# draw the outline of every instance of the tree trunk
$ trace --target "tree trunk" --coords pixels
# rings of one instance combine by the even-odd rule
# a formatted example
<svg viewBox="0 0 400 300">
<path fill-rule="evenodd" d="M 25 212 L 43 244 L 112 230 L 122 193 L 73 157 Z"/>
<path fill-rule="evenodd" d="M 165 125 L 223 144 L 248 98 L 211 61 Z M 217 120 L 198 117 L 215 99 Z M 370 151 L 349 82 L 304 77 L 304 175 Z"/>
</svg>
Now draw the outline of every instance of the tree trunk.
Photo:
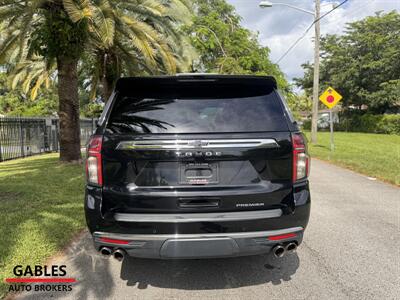
<svg viewBox="0 0 400 300">
<path fill-rule="evenodd" d="M 60 133 L 60 162 L 68 162 L 77 163 L 81 162 L 80 131 L 78 84 L 78 78 L 77 69 L 78 61 L 77 59 L 62 57 L 57 57 L 58 75 L 58 85 L 59 107 Z"/>
<path fill-rule="evenodd" d="M 113 91 L 117 80 L 121 74 L 120 65 L 117 57 L 114 52 L 111 50 L 103 53 L 102 56 L 103 63 L 102 70 L 102 96 L 105 103 L 109 100 L 111 95 Z"/>
</svg>

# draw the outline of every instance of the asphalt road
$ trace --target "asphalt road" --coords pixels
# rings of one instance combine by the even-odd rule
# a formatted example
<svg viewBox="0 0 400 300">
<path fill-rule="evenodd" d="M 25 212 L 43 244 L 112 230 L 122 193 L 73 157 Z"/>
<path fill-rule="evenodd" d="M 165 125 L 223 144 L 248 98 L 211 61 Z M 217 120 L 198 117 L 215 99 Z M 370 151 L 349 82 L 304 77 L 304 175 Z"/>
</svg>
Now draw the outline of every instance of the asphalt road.
<svg viewBox="0 0 400 300">
<path fill-rule="evenodd" d="M 352 172 L 317 160 L 313 160 L 311 178 L 312 200 L 312 212 L 310 222 L 305 234 L 305 240 L 296 253 L 279 260 L 266 255 L 240 258 L 204 260 L 176 261 L 146 260 L 129 258 L 120 263 L 113 259 L 103 259 L 94 252 L 89 235 L 85 234 L 67 250 L 67 256 L 56 259 L 53 263 L 63 263 L 67 265 L 68 276 L 79 279 L 70 292 L 41 292 L 21 293 L 20 299 L 131 299 L 233 299 L 400 299 L 400 189 L 368 178 Z"/>
</svg>

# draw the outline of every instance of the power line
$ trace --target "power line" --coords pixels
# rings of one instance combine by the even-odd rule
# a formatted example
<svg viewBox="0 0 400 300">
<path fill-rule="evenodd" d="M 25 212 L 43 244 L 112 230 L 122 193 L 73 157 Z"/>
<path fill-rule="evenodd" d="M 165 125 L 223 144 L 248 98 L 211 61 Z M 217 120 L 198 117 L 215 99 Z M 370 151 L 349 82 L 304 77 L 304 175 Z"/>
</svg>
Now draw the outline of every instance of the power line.
<svg viewBox="0 0 400 300">
<path fill-rule="evenodd" d="M 328 21 L 324 23 L 325 25 L 334 22 L 338 22 L 338 20 L 342 20 L 343 19 L 355 15 L 353 14 L 357 14 L 363 9 L 365 9 L 365 7 L 375 1 L 376 0 L 368 0 L 366 1 L 361 3 L 361 5 L 355 6 L 355 8 L 351 11 L 347 12 L 349 13 L 344 14 L 336 19 Z"/>
<path fill-rule="evenodd" d="M 340 3 L 340 4 L 336 6 L 332 9 L 318 18 L 319 19 L 314 20 L 300 37 L 291 45 L 277 61 L 276 63 L 278 64 L 298 43 L 304 38 L 315 23 L 319 21 L 326 16 L 344 4 L 350 0 L 345 0 Z"/>
<path fill-rule="evenodd" d="M 350 0 L 345 0 L 343 1 L 338 5 L 333 8 L 329 11 L 321 16 L 311 24 L 311 26 L 329 14 L 344 4 Z"/>
<path fill-rule="evenodd" d="M 277 65 L 292 49 L 305 37 L 308 32 L 312 27 L 312 25 L 310 25 L 303 34 L 303 35 L 298 38 L 284 53 L 276 62 Z"/>
</svg>

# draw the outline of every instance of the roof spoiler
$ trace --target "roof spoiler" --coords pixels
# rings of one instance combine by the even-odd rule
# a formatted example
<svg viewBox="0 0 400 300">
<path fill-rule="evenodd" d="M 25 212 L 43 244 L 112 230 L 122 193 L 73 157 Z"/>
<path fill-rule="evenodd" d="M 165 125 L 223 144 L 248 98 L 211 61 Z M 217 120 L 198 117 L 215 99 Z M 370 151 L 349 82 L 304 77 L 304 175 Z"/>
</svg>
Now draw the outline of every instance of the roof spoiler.
<svg viewBox="0 0 400 300">
<path fill-rule="evenodd" d="M 118 80 L 116 84 L 116 91 L 130 90 L 140 86 L 140 88 L 149 87 L 154 88 L 158 86 L 165 86 L 196 83 L 196 85 L 209 84 L 214 81 L 216 85 L 235 85 L 239 84 L 244 85 L 265 86 L 271 88 L 277 89 L 277 83 L 274 77 L 270 76 L 239 75 L 225 75 L 202 73 L 183 73 L 172 76 L 157 76 L 135 77 L 125 77 Z"/>
</svg>

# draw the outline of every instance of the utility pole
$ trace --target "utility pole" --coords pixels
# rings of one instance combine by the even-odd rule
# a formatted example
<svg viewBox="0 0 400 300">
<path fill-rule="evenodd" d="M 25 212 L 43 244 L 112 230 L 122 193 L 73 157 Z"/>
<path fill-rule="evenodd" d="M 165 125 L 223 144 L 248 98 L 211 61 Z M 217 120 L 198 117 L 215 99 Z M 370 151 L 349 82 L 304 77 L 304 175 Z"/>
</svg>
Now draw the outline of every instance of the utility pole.
<svg viewBox="0 0 400 300">
<path fill-rule="evenodd" d="M 319 93 L 319 53 L 320 31 L 320 21 L 315 22 L 315 36 L 314 59 L 314 67 L 313 90 L 313 102 L 312 109 L 311 130 L 311 143 L 317 143 L 317 125 L 318 115 Z M 315 0 L 315 20 L 318 20 L 320 17 L 320 0 Z"/>
<path fill-rule="evenodd" d="M 315 11 L 312 11 L 285 3 L 277 3 L 264 0 L 259 3 L 260 8 L 270 8 L 274 6 L 279 5 L 289 7 L 303 12 L 311 15 L 314 17 L 315 35 L 314 58 L 314 67 L 313 90 L 313 97 L 311 127 L 311 143 L 317 143 L 317 125 L 318 115 L 319 93 L 319 57 L 320 27 L 320 20 L 319 22 L 320 14 L 320 0 L 315 0 Z"/>
</svg>

